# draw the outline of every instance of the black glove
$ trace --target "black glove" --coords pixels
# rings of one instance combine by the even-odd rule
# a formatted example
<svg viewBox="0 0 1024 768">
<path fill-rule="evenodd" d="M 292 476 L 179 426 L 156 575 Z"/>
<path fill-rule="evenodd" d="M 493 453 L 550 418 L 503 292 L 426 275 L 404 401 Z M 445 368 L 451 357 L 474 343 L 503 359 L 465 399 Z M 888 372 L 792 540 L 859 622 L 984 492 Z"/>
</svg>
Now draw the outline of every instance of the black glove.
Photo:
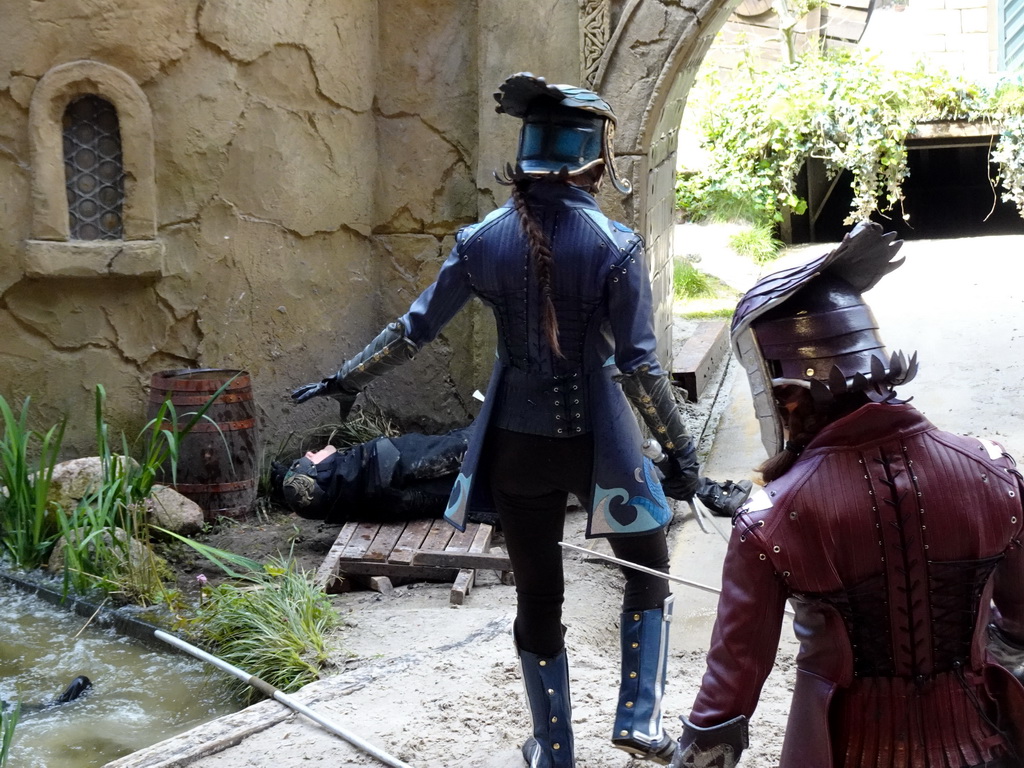
<svg viewBox="0 0 1024 768">
<path fill-rule="evenodd" d="M 372 380 L 414 357 L 418 348 L 405 336 L 404 326 L 397 321 L 390 324 L 362 351 L 344 363 L 337 373 L 318 382 L 303 385 L 292 391 L 291 398 L 297 405 L 316 397 L 329 396 L 339 401 L 341 408 L 341 420 L 346 418 L 362 388 Z"/>
<path fill-rule="evenodd" d="M 616 376 L 626 396 L 635 408 L 648 427 L 654 439 L 661 445 L 665 457 L 654 460 L 664 477 L 662 484 L 666 495 L 676 500 L 689 501 L 694 497 L 699 481 L 699 469 L 694 444 L 687 432 L 672 390 L 669 377 L 665 374 L 651 374 L 649 366 L 645 365 L 630 373 Z"/>
<path fill-rule="evenodd" d="M 690 501 L 694 496 L 699 484 L 699 466 L 696 456 L 696 450 L 691 440 L 684 449 L 671 452 L 657 465 L 664 476 L 662 482 L 663 490 L 668 497 L 682 501 Z"/>
<path fill-rule="evenodd" d="M 339 383 L 333 375 L 318 382 L 303 385 L 291 391 L 291 398 L 296 403 L 302 403 L 316 397 L 324 396 L 356 398 L 358 391 L 352 392 L 346 390 L 343 384 Z"/>
<path fill-rule="evenodd" d="M 345 391 L 344 385 L 339 383 L 335 377 L 330 377 L 317 382 L 303 385 L 292 391 L 291 398 L 296 404 L 303 403 L 316 397 L 327 396 L 332 397 L 340 403 L 340 420 L 344 422 L 353 406 L 359 393 Z"/>
</svg>

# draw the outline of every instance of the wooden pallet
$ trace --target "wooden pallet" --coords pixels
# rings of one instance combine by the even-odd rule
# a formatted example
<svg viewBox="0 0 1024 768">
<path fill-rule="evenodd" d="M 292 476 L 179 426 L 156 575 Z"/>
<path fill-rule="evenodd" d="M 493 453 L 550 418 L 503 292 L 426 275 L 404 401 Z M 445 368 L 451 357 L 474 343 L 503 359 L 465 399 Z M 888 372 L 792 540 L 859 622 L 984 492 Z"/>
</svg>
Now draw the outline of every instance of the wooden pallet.
<svg viewBox="0 0 1024 768">
<path fill-rule="evenodd" d="M 329 592 L 343 592 L 346 577 L 364 578 L 371 587 L 383 592 L 392 589 L 391 578 L 434 581 L 453 581 L 450 600 L 453 604 L 462 604 L 474 584 L 476 569 L 501 571 L 503 583 L 512 584 L 511 562 L 501 550 L 490 551 L 493 527 L 483 523 L 469 523 L 463 533 L 443 520 L 416 520 L 402 523 L 348 523 L 343 526 L 335 542 L 317 573 L 316 583 Z"/>
</svg>

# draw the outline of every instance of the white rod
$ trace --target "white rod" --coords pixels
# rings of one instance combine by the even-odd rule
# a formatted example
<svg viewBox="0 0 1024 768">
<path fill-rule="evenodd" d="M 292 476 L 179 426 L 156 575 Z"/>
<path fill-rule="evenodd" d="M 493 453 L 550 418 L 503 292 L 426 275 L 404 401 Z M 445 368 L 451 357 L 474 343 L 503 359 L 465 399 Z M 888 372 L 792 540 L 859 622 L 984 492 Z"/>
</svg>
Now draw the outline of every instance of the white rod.
<svg viewBox="0 0 1024 768">
<path fill-rule="evenodd" d="M 559 546 L 581 552 L 594 557 L 618 564 L 625 567 L 653 575 L 672 582 L 676 582 L 717 595 L 721 595 L 721 590 L 710 586 L 668 574 L 625 560 L 564 542 L 559 542 Z M 787 606 L 784 610 L 787 615 L 794 615 L 794 611 Z"/>
<path fill-rule="evenodd" d="M 161 630 L 157 630 L 153 633 L 157 638 L 217 667 L 223 671 L 240 679 L 288 707 L 300 713 L 385 764 L 397 768 L 413 768 L 410 765 L 385 753 L 295 700 L 260 678 L 249 674 L 225 661 Z"/>
<path fill-rule="evenodd" d="M 710 586 L 675 576 L 625 560 L 561 541 L 560 546 L 580 552 L 639 571 L 653 575 L 669 581 L 676 582 L 717 595 L 721 595 L 721 590 Z"/>
</svg>

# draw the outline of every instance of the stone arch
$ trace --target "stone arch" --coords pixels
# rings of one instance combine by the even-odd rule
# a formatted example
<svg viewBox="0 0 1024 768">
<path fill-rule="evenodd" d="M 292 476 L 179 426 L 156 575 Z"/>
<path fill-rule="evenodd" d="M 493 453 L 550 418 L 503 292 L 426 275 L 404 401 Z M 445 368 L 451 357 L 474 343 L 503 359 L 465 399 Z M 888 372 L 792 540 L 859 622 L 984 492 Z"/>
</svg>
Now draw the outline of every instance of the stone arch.
<svg viewBox="0 0 1024 768">
<path fill-rule="evenodd" d="M 27 276 L 83 276 L 105 274 L 151 276 L 162 272 L 163 247 L 156 239 L 156 191 L 153 117 L 148 100 L 137 83 L 119 69 L 97 61 L 79 60 L 52 67 L 36 84 L 29 106 L 29 133 L 33 188 L 31 238 L 26 245 L 24 267 Z M 125 180 L 123 215 L 123 241 L 72 241 L 70 235 L 63 155 L 63 115 L 68 104 L 79 95 L 95 95 L 111 103 L 118 113 Z"/>
<path fill-rule="evenodd" d="M 619 119 L 615 145 L 619 174 L 631 182 L 635 192 L 619 215 L 645 237 L 655 299 L 655 321 L 660 340 L 659 353 L 663 360 L 671 360 L 672 227 L 674 222 L 675 174 L 679 126 L 688 94 L 701 63 L 719 29 L 723 26 L 739 0 L 699 0 L 691 5 L 671 0 L 628 0 L 622 5 L 594 80 L 597 90 L 610 100 Z"/>
</svg>

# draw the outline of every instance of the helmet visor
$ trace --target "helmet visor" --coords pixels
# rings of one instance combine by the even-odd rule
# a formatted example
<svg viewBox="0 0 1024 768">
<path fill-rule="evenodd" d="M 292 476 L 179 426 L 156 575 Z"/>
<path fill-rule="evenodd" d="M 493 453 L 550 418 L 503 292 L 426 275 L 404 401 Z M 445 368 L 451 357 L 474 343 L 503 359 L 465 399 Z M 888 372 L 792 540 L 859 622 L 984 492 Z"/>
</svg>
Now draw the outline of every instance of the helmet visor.
<svg viewBox="0 0 1024 768">
<path fill-rule="evenodd" d="M 603 128 L 604 118 L 586 113 L 580 110 L 546 110 L 533 113 L 526 118 L 521 132 L 518 162 L 526 173 L 556 173 L 564 167 L 571 173 L 579 171 L 602 159 Z"/>
</svg>

